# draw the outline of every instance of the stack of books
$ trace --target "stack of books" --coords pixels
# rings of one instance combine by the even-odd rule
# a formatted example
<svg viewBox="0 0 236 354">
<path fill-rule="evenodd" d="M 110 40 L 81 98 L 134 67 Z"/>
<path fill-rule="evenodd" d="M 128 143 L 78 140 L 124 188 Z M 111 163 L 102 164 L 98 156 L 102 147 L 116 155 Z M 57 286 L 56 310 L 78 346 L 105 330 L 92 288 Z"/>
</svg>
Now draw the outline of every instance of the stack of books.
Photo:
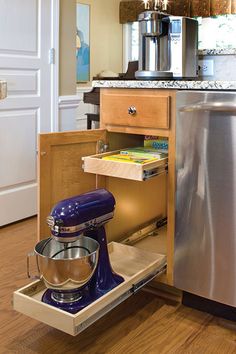
<svg viewBox="0 0 236 354">
<path fill-rule="evenodd" d="M 158 150 L 151 148 L 141 147 L 137 147 L 135 148 L 130 148 L 122 150 L 121 150 L 119 154 L 111 155 L 103 157 L 102 159 L 112 161 L 117 161 L 126 163 L 130 163 L 143 164 L 158 160 L 164 158 L 168 157 L 168 152 L 159 152 Z"/>
</svg>

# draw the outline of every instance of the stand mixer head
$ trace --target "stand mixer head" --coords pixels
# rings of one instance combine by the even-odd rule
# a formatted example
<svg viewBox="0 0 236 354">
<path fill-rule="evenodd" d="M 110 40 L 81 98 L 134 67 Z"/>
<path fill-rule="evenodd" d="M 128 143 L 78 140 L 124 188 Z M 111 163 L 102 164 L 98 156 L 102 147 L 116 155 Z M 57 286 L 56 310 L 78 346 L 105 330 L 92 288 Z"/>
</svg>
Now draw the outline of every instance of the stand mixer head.
<svg viewBox="0 0 236 354">
<path fill-rule="evenodd" d="M 97 189 L 97 190 L 64 200 L 55 205 L 47 219 L 48 224 L 51 230 L 51 238 L 41 241 L 36 245 L 35 250 L 40 275 L 48 289 L 43 296 L 42 301 L 71 313 L 75 313 L 82 309 L 124 281 L 124 279 L 113 271 L 110 263 L 104 226 L 104 224 L 113 218 L 115 206 L 115 200 L 113 195 L 105 189 Z"/>
</svg>

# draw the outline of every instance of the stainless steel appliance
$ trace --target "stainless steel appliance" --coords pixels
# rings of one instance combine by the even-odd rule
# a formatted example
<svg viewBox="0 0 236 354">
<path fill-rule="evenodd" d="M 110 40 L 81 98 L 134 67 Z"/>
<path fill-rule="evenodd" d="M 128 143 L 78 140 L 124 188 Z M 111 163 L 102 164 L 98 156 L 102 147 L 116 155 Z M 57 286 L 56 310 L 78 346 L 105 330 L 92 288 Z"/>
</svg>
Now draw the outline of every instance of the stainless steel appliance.
<svg viewBox="0 0 236 354">
<path fill-rule="evenodd" d="M 188 292 L 232 306 L 236 306 L 236 92 L 214 92 L 182 91 L 177 94 L 176 169 L 176 184 L 177 188 L 176 201 L 176 219 L 174 269 L 174 286 Z"/>
<path fill-rule="evenodd" d="M 159 11 L 145 11 L 139 15 L 139 34 L 140 38 L 139 49 L 139 69 L 134 76 L 138 79 L 176 78 L 194 78 L 198 76 L 198 55 L 197 51 L 198 47 L 198 22 L 194 19 L 184 17 L 172 16 L 166 14 Z"/>
</svg>

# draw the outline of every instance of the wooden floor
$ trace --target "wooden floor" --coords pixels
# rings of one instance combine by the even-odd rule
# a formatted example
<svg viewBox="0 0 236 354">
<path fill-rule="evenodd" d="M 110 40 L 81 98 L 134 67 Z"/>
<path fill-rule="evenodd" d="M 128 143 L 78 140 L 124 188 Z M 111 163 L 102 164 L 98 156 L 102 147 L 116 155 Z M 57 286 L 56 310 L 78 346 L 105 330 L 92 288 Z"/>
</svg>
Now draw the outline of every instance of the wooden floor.
<svg viewBox="0 0 236 354">
<path fill-rule="evenodd" d="M 0 354 L 11 353 L 41 353 L 45 354 L 76 353 L 89 353 L 93 354 L 100 353 L 130 354 L 189 353 L 203 354 L 208 353 L 216 354 L 221 353 L 236 353 L 236 324 L 232 322 L 218 319 L 208 314 L 188 308 L 167 303 L 151 294 L 145 292 L 141 292 L 131 298 L 96 323 L 77 337 L 72 337 L 20 314 L 12 310 L 12 294 L 14 290 L 24 285 L 28 282 L 26 278 L 26 254 L 34 248 L 36 237 L 36 219 L 34 218 L 0 229 L 0 283 L 1 287 L 0 294 Z"/>
</svg>

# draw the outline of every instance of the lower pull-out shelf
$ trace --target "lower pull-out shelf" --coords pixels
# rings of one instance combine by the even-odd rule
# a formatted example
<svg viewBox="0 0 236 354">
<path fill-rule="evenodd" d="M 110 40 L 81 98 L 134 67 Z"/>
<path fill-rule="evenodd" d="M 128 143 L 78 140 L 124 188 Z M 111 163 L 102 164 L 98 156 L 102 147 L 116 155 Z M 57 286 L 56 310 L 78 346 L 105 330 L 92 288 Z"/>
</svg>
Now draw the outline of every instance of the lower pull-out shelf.
<svg viewBox="0 0 236 354">
<path fill-rule="evenodd" d="M 113 177 L 123 178 L 132 180 L 143 181 L 167 172 L 168 157 L 166 157 L 145 163 L 141 164 L 135 163 L 124 162 L 108 160 L 104 160 L 103 158 L 118 154 L 120 153 L 120 150 L 116 150 L 118 151 L 106 152 L 106 153 L 83 157 L 83 164 L 84 172 L 92 173 L 102 175 Z"/>
<path fill-rule="evenodd" d="M 43 281 L 39 280 L 24 287 L 14 293 L 14 309 L 22 313 L 67 333 L 74 336 L 81 332 L 116 306 L 135 293 L 150 281 L 156 276 L 165 272 L 166 264 L 166 256 L 149 252 L 130 246 L 113 242 L 109 244 L 109 253 L 112 266 L 115 271 L 124 277 L 125 281 L 105 295 L 74 315 L 71 314 L 46 304 L 41 301 L 42 296 L 46 289 Z"/>
</svg>

